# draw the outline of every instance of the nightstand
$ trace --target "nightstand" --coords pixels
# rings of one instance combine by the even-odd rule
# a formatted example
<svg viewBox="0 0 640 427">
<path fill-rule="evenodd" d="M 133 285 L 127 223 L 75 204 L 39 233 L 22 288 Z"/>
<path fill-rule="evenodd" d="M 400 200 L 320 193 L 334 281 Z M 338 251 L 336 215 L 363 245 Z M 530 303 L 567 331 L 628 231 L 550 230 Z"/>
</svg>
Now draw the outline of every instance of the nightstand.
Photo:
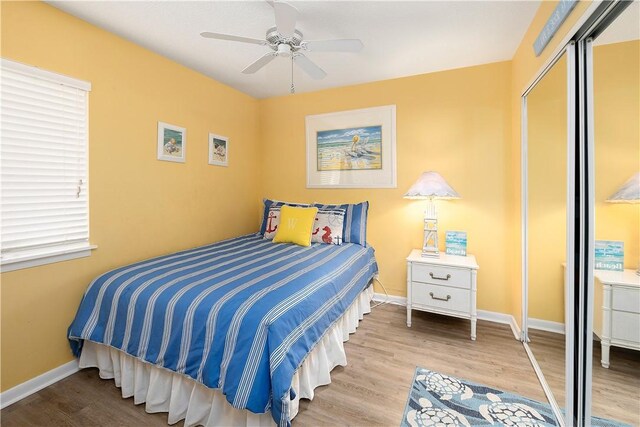
<svg viewBox="0 0 640 427">
<path fill-rule="evenodd" d="M 604 368 L 609 368 L 610 347 L 614 346 L 637 350 L 640 350 L 640 277 L 636 275 L 635 270 L 627 269 L 623 271 L 613 271 L 595 270 L 594 275 L 597 280 L 594 307 L 594 330 L 601 340 L 601 363 Z"/>
<path fill-rule="evenodd" d="M 415 248 L 407 258 L 407 326 L 411 328 L 411 313 L 413 309 L 447 315 L 471 320 L 471 339 L 476 340 L 476 327 L 477 315 L 476 304 L 477 282 L 477 271 L 479 267 L 473 255 L 461 256 L 446 255 L 440 252 L 439 257 L 423 257 L 421 250 Z"/>
</svg>

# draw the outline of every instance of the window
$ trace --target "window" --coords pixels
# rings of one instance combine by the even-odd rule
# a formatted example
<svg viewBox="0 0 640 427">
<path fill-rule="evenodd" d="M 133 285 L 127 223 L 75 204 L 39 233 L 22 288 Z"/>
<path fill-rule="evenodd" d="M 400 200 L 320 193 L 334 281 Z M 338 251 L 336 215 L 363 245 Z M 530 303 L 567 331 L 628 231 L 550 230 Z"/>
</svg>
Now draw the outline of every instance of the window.
<svg viewBox="0 0 640 427">
<path fill-rule="evenodd" d="M 0 124 L 0 257 L 2 272 L 89 255 L 88 176 L 88 93 L 91 87 L 89 83 L 11 61 L 2 59 L 0 81 L 1 118 Z"/>
</svg>

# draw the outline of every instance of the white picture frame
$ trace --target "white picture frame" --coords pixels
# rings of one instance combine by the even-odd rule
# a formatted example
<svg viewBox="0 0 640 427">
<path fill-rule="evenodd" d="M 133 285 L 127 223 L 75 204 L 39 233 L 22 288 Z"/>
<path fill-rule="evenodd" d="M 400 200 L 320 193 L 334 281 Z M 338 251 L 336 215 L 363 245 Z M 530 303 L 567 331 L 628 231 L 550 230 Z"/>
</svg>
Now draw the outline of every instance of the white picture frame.
<svg viewBox="0 0 640 427">
<path fill-rule="evenodd" d="M 187 140 L 186 129 L 181 127 L 163 122 L 158 122 L 157 149 L 157 160 L 185 163 L 186 157 L 186 144 Z"/>
<path fill-rule="evenodd" d="M 227 137 L 211 133 L 209 133 L 208 140 L 208 154 L 208 164 L 227 167 L 229 158 L 229 138 Z"/>
<path fill-rule="evenodd" d="M 396 151 L 396 105 L 383 106 L 307 116 L 305 121 L 306 131 L 306 156 L 307 188 L 397 188 Z"/>
</svg>

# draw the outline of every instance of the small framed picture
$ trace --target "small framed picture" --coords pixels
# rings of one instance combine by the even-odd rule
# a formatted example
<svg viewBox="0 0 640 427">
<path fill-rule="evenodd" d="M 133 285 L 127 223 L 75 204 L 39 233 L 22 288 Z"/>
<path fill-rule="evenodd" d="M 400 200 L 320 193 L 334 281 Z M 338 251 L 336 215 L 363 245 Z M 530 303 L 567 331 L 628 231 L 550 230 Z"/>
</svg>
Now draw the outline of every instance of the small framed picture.
<svg viewBox="0 0 640 427">
<path fill-rule="evenodd" d="M 599 270 L 623 271 L 624 267 L 624 242 L 620 241 L 608 241 L 596 240 L 594 245 L 595 255 L 594 269 Z"/>
<path fill-rule="evenodd" d="M 209 159 L 208 163 L 211 165 L 228 166 L 229 144 L 229 138 L 222 136 L 209 133 Z"/>
<path fill-rule="evenodd" d="M 177 162 L 185 163 L 186 155 L 186 129 L 184 128 L 162 122 L 158 122 L 158 136 L 157 145 L 158 160 Z"/>
<path fill-rule="evenodd" d="M 445 238 L 445 253 L 449 255 L 466 256 L 467 244 L 467 233 L 458 231 L 446 231 Z"/>
</svg>

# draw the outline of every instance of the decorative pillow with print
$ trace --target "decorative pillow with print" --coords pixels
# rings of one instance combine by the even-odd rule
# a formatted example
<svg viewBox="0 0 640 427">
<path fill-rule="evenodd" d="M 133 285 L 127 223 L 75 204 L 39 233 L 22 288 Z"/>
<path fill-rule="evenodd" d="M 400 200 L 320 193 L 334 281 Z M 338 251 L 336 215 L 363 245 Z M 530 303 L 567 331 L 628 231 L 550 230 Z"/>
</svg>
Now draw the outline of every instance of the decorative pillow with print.
<svg viewBox="0 0 640 427">
<path fill-rule="evenodd" d="M 308 207 L 311 205 L 307 204 L 274 200 L 273 200 L 265 198 L 263 201 L 263 209 L 262 220 L 261 224 L 260 233 L 264 236 L 268 223 L 268 217 L 270 208 L 274 207 L 280 207 L 284 205 L 299 207 Z"/>
<path fill-rule="evenodd" d="M 271 240 L 273 239 L 277 231 L 280 221 L 281 207 L 280 206 L 276 207 L 270 207 L 268 215 L 266 220 L 266 224 L 264 232 L 264 239 Z"/>
<path fill-rule="evenodd" d="M 313 229 L 311 243 L 321 243 L 338 245 L 342 245 L 345 211 L 344 209 L 319 209 Z"/>
<path fill-rule="evenodd" d="M 355 243 L 366 247 L 366 229 L 369 201 L 356 204 L 348 204 L 336 205 L 313 203 L 320 211 L 325 210 L 332 210 L 341 209 L 345 210 L 345 215 L 343 232 L 342 236 L 344 243 Z"/>
</svg>

